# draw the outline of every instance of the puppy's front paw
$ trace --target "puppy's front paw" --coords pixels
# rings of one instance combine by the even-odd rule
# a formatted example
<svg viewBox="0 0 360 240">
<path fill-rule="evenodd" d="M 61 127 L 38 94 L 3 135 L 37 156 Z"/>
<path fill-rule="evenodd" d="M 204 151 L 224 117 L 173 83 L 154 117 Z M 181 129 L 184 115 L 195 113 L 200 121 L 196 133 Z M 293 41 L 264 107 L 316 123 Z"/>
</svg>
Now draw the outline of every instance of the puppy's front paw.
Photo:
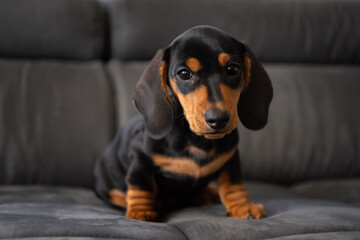
<svg viewBox="0 0 360 240">
<path fill-rule="evenodd" d="M 126 217 L 138 220 L 145 221 L 157 221 L 158 219 L 158 214 L 155 210 L 155 206 L 156 202 L 155 198 L 155 194 L 152 192 L 147 191 L 135 188 L 130 186 L 129 190 L 127 192 L 127 196 L 126 198 L 127 202 L 127 206 Z"/>
<path fill-rule="evenodd" d="M 126 217 L 142 221 L 157 221 L 158 219 L 158 213 L 154 211 L 148 210 L 127 210 L 126 215 Z"/>
<path fill-rule="evenodd" d="M 251 217 L 255 219 L 259 219 L 264 216 L 266 215 L 266 213 L 262 204 L 254 204 L 250 202 L 249 204 L 241 205 L 235 205 L 227 209 L 227 215 L 233 217 L 243 218 L 247 219 L 247 218 Z"/>
</svg>

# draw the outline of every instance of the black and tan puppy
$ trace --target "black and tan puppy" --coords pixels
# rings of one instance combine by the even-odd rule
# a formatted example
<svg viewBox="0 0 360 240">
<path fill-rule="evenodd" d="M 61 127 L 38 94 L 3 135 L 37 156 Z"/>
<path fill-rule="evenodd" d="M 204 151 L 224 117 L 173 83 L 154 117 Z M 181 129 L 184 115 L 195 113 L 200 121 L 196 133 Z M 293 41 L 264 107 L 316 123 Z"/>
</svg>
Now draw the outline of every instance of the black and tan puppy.
<svg viewBox="0 0 360 240">
<path fill-rule="evenodd" d="M 242 182 L 238 149 L 238 134 L 237 130 L 238 118 L 248 129 L 261 129 L 267 122 L 268 110 L 272 97 L 272 88 L 270 80 L 262 66 L 247 46 L 220 30 L 207 26 L 199 26 L 190 29 L 175 39 L 168 48 L 158 51 L 141 77 L 136 87 L 133 99 L 136 107 L 141 115 L 135 116 L 118 134 L 99 160 L 95 169 L 96 191 L 101 198 L 114 205 L 126 209 L 126 217 L 142 220 L 157 220 L 160 212 L 190 203 L 212 203 L 218 196 L 225 206 L 229 216 L 244 218 L 259 218 L 265 214 L 262 204 L 251 204 L 251 202 Z M 207 186 L 212 180 L 216 180 L 218 189 L 216 193 Z"/>
</svg>

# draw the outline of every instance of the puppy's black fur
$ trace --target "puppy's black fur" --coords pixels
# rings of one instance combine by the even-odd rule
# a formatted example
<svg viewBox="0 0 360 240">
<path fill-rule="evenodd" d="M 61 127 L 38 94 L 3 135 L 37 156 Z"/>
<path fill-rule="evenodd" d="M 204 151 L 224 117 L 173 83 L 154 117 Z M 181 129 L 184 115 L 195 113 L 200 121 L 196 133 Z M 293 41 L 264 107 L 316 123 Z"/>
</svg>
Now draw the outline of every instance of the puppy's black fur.
<svg viewBox="0 0 360 240">
<path fill-rule="evenodd" d="M 190 203 L 212 203 L 216 198 L 215 191 L 206 187 L 212 180 L 216 180 L 218 185 L 218 193 L 230 216 L 246 218 L 250 216 L 258 218 L 266 214 L 261 204 L 252 204 L 242 184 L 239 156 L 237 148 L 238 141 L 237 124 L 239 118 L 244 126 L 250 129 L 260 129 L 267 123 L 268 110 L 272 97 L 272 88 L 270 80 L 262 66 L 247 46 L 220 30 L 209 26 L 199 26 L 190 29 L 175 39 L 168 48 L 158 51 L 141 77 L 136 87 L 133 100 L 140 114 L 132 118 L 118 134 L 98 161 L 95 168 L 96 188 L 97 194 L 108 203 L 126 209 L 126 217 L 142 220 L 156 220 L 160 212 Z"/>
</svg>

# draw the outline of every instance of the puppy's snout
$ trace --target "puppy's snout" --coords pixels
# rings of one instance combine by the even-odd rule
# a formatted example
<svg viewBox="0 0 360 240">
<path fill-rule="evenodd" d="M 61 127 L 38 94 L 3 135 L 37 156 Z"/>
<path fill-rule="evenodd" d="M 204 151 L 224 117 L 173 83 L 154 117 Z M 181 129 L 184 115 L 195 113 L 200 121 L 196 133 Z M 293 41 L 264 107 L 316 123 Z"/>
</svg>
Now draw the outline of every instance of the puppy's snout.
<svg viewBox="0 0 360 240">
<path fill-rule="evenodd" d="M 230 119 L 230 115 L 229 111 L 225 110 L 215 109 L 211 109 L 205 112 L 205 120 L 206 122 L 211 128 L 216 129 L 221 129 L 225 127 L 229 121 Z"/>
</svg>

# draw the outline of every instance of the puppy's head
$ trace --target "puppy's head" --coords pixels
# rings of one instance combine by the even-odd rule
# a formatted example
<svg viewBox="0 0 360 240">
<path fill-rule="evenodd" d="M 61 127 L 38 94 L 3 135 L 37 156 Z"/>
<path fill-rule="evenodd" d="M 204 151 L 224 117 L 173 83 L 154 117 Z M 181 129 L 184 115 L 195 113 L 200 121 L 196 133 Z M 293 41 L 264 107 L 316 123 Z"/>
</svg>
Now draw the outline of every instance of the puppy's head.
<svg viewBox="0 0 360 240">
<path fill-rule="evenodd" d="M 237 127 L 238 117 L 247 128 L 254 129 L 260 129 L 267 123 L 268 109 L 272 96 L 272 89 L 270 80 L 259 62 L 251 52 L 248 47 L 220 30 L 206 26 L 198 26 L 190 29 L 175 39 L 167 49 L 159 50 L 142 76 L 135 90 L 134 99 L 135 104 L 144 118 L 150 135 L 155 138 L 160 138 L 166 135 L 171 128 L 174 120 L 173 103 L 169 97 L 168 88 L 180 104 L 191 129 L 195 134 L 211 139 L 218 139 L 233 131 Z"/>
</svg>

